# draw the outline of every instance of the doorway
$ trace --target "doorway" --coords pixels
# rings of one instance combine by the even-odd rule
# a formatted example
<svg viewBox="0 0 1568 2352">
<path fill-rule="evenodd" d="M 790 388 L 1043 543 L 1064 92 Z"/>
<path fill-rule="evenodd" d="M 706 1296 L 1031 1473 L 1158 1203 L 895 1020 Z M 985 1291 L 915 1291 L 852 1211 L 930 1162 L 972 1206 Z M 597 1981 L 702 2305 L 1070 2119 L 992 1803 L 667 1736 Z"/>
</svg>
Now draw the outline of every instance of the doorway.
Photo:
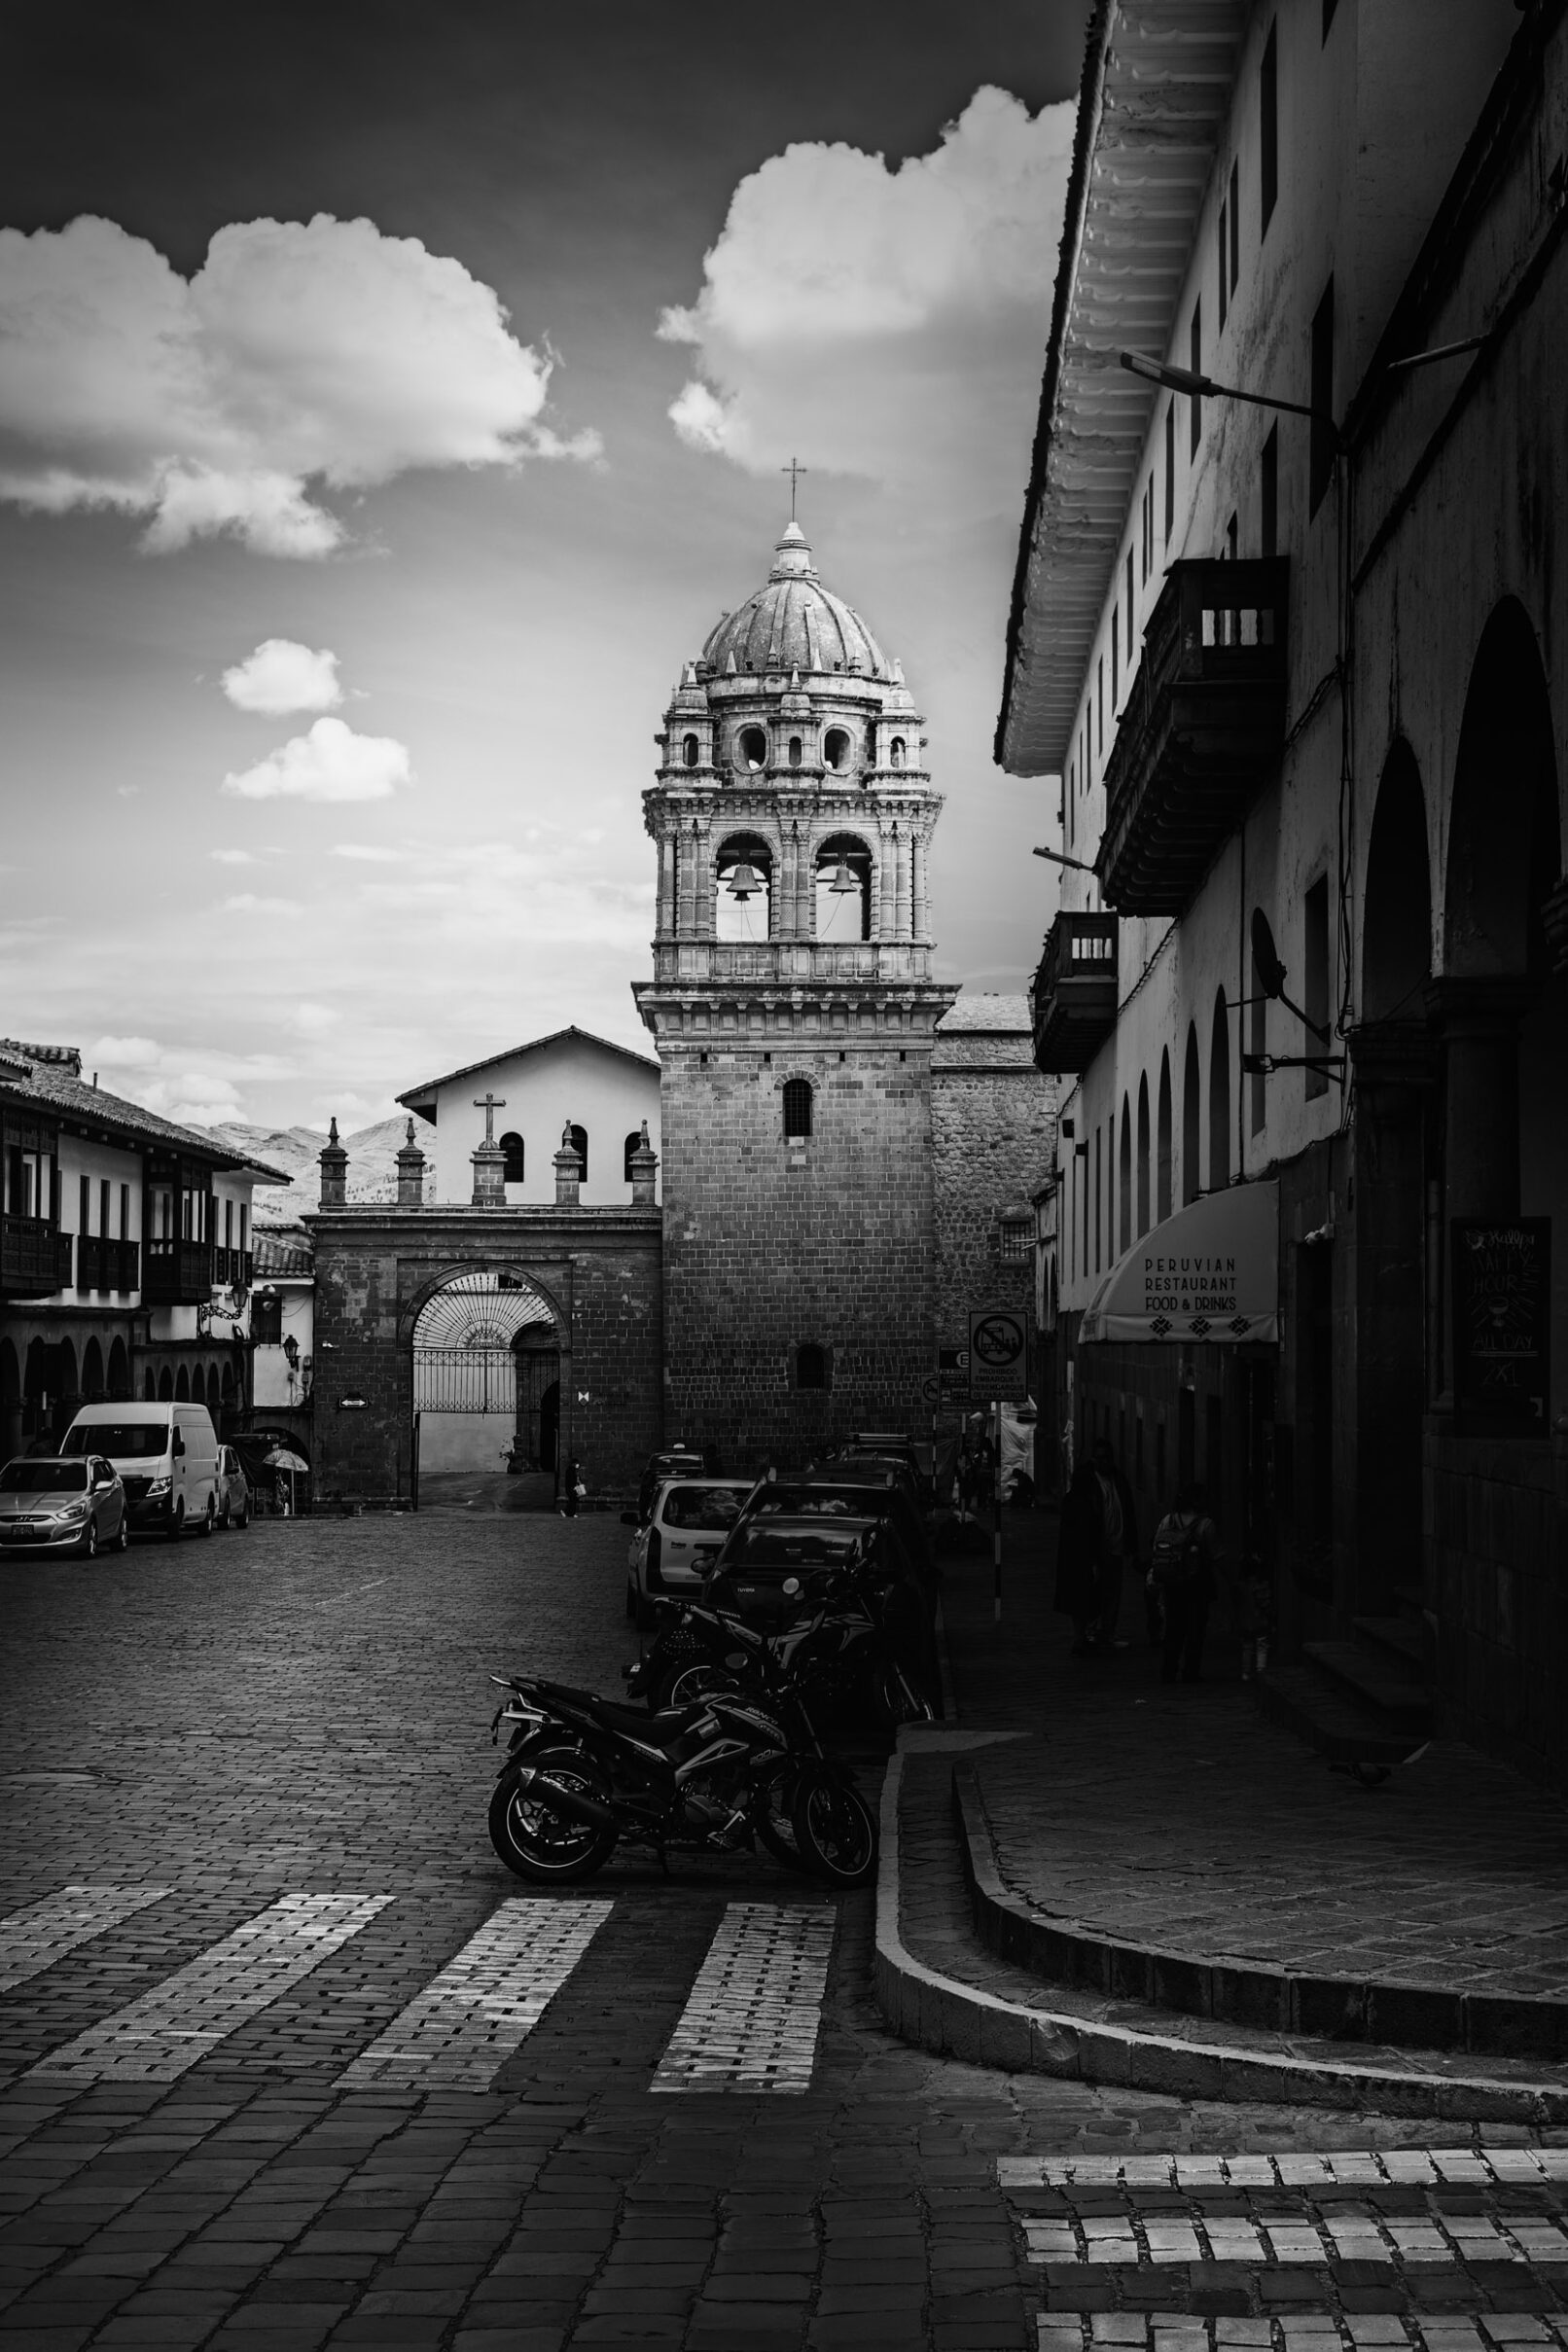
<svg viewBox="0 0 1568 2352">
<path fill-rule="evenodd" d="M 418 1450 L 418 1501 L 422 1511 L 446 1505 L 472 1511 L 548 1507 L 553 1499 L 558 1422 L 560 1336 L 552 1305 L 526 1275 L 504 1268 L 461 1274 L 429 1297 L 420 1310 L 412 1334 L 412 1402 Z M 554 1403 L 547 1414 L 544 1399 L 552 1392 Z"/>
</svg>

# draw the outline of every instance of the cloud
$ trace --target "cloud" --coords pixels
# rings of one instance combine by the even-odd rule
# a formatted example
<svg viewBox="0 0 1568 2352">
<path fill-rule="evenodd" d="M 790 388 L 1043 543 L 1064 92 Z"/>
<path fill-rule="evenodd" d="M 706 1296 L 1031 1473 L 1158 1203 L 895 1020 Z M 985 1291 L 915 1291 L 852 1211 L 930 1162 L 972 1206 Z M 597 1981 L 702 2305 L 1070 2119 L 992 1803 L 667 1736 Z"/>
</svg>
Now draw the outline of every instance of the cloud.
<svg viewBox="0 0 1568 2352">
<path fill-rule="evenodd" d="M 219 229 L 200 269 L 187 282 L 152 244 L 107 220 L 84 214 L 59 232 L 0 230 L 0 496 L 46 514 L 103 507 L 145 517 L 144 547 L 162 553 L 221 532 L 272 556 L 322 557 L 343 542 L 344 527 L 318 493 L 373 487 L 410 468 L 515 464 L 526 457 L 597 459 L 601 444 L 592 432 L 564 436 L 544 420 L 555 356 L 516 340 L 497 296 L 453 259 L 431 254 L 416 238 L 384 236 L 373 222 L 317 215 L 308 223 L 257 220 Z"/>
<path fill-rule="evenodd" d="M 326 802 L 367 802 L 384 799 L 413 781 L 409 750 L 395 739 L 358 735 L 343 721 L 330 716 L 317 719 L 304 735 L 295 737 L 250 769 L 225 776 L 224 791 L 249 800 L 293 799 Z"/>
<path fill-rule="evenodd" d="M 137 1036 L 120 1037 L 105 1034 L 92 1045 L 86 1058 L 89 1066 L 113 1071 L 144 1069 L 157 1065 L 160 1050 L 155 1040 Z"/>
<path fill-rule="evenodd" d="M 252 852 L 239 848 L 214 848 L 208 853 L 212 860 L 224 865 L 238 867 L 254 865 L 261 862 Z"/>
<path fill-rule="evenodd" d="M 301 1035 L 311 1037 L 322 1035 L 337 1025 L 340 1017 L 337 1010 L 306 1000 L 303 1000 L 294 1006 L 288 1016 L 289 1025 Z"/>
<path fill-rule="evenodd" d="M 339 843 L 334 845 L 333 855 L 353 861 L 387 864 L 407 864 L 412 861 L 414 851 L 361 843 Z"/>
<path fill-rule="evenodd" d="M 694 304 L 664 310 L 657 334 L 696 352 L 696 369 L 668 410 L 679 438 L 697 452 L 722 454 L 752 472 L 770 472 L 798 449 L 818 467 L 902 483 L 962 475 L 967 484 L 996 466 L 999 431 L 1011 476 L 1027 452 L 1027 418 L 1036 400 L 1071 150 L 1072 105 L 1048 106 L 1035 116 L 1007 91 L 980 88 L 933 152 L 889 169 L 881 158 L 844 144 L 796 143 L 739 182 Z"/>
<path fill-rule="evenodd" d="M 260 896 L 254 893 L 241 893 L 222 901 L 222 911 L 228 913 L 251 913 L 293 918 L 303 913 L 303 909 L 300 903 L 286 898 Z"/>
<path fill-rule="evenodd" d="M 293 640 L 269 637 L 245 659 L 223 672 L 222 690 L 232 704 L 245 711 L 275 717 L 301 711 L 324 712 L 337 706 L 344 698 L 337 675 L 338 656 L 329 650 L 314 651 Z"/>
</svg>

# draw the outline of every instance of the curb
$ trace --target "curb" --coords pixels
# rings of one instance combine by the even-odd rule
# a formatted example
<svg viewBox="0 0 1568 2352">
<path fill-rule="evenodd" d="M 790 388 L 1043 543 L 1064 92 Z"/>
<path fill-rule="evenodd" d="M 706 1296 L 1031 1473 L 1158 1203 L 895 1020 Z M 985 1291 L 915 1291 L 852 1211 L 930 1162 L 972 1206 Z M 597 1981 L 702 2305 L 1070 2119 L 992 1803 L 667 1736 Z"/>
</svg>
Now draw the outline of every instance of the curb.
<svg viewBox="0 0 1568 2352">
<path fill-rule="evenodd" d="M 888 1765 L 882 1793 L 873 1976 L 874 1997 L 885 2021 L 901 2039 L 932 2052 L 1006 2072 L 1027 2072 L 1200 2099 L 1360 2109 L 1451 2120 L 1503 2120 L 1534 2126 L 1568 2121 L 1568 2084 L 1426 2074 L 1331 2057 L 1259 2051 L 1215 2038 L 1196 2044 L 1162 2034 L 1016 2003 L 940 1974 L 909 1953 L 901 1935 L 899 1810 L 905 1754 L 902 1744 Z M 965 1837 L 965 1869 L 975 1901 L 1022 1911 L 1001 1888 L 988 1849 L 975 1854 Z"/>
<path fill-rule="evenodd" d="M 1309 1976 L 1252 1963 L 1203 1959 L 1177 1950 L 1114 1939 L 1063 1915 L 1044 1915 L 1005 1890 L 974 1766 L 956 1762 L 953 1770 L 954 1806 L 978 1936 L 998 1957 L 1056 1984 L 1197 2018 L 1295 2036 L 1559 2063 L 1568 2057 L 1568 2003 L 1464 1993 L 1372 1979 Z"/>
</svg>

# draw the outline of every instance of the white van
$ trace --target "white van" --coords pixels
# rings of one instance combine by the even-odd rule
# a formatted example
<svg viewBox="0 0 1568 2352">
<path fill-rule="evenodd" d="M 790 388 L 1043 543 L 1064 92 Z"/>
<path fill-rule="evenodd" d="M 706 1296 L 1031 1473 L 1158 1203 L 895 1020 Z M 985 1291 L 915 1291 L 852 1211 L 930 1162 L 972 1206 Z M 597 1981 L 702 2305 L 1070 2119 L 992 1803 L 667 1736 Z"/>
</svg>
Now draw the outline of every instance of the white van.
<svg viewBox="0 0 1568 2352">
<path fill-rule="evenodd" d="M 125 1485 L 131 1530 L 157 1531 L 176 1540 L 189 1524 L 211 1535 L 217 1513 L 217 1438 L 210 1415 L 204 1405 L 125 1401 L 92 1403 L 79 1410 L 59 1448 L 62 1456 L 97 1454 L 110 1460 Z"/>
</svg>

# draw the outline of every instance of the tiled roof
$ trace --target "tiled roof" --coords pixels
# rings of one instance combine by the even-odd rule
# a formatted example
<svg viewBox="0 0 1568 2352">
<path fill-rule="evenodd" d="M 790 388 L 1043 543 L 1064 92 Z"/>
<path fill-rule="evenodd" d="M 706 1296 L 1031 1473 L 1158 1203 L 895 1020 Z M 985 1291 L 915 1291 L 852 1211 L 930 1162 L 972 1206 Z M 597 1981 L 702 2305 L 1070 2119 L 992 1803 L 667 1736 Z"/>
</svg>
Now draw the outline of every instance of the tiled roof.
<svg viewBox="0 0 1568 2352">
<path fill-rule="evenodd" d="M 1025 996 L 1007 993 L 964 992 L 937 1024 L 936 1034 L 939 1038 L 963 1033 L 1019 1034 L 1032 1035 L 1032 1019 L 1029 1001 Z"/>
<path fill-rule="evenodd" d="M 179 1125 L 80 1079 L 78 1057 L 62 1049 L 49 1050 L 51 1058 L 36 1057 L 40 1051 L 0 1038 L 0 1095 L 18 1103 L 45 1105 L 64 1116 L 113 1132 L 118 1140 L 135 1144 L 170 1144 L 206 1160 L 217 1170 L 250 1166 L 268 1182 L 288 1183 L 287 1175 L 215 1146 L 210 1136 Z M 26 1075 L 6 1064 L 26 1064 Z"/>
<path fill-rule="evenodd" d="M 657 1059 L 605 1040 L 573 1024 L 541 1038 L 523 1043 L 411 1087 L 396 1099 L 410 1109 L 420 1109 L 420 1099 L 431 1095 L 442 1087 L 481 1073 L 503 1062 L 539 1051 L 565 1040 L 576 1040 L 629 1060 L 641 1067 L 657 1073 L 660 1066 Z"/>
</svg>

